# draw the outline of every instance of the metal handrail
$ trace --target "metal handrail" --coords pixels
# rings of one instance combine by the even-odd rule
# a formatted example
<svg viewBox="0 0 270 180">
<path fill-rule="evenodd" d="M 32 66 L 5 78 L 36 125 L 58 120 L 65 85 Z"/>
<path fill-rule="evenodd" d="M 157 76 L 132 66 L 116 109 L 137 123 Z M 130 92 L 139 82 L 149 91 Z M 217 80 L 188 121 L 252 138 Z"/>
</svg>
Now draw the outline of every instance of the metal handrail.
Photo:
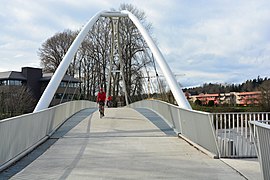
<svg viewBox="0 0 270 180">
<path fill-rule="evenodd" d="M 0 121 L 0 142 L 1 146 L 0 151 L 0 171 L 1 171 L 28 153 L 33 149 L 46 140 L 64 121 L 77 112 L 83 109 L 92 107 L 96 108 L 97 106 L 95 102 L 85 101 L 72 101 L 70 102 L 64 103 L 35 113 L 31 113 L 19 116 L 6 119 Z"/>
<path fill-rule="evenodd" d="M 266 122 L 269 123 L 269 120 L 261 120 L 263 121 L 258 121 L 250 122 L 251 125 L 254 125 L 255 129 L 254 134 L 256 134 L 258 142 L 257 144 L 259 160 L 262 172 L 263 179 L 267 180 L 270 179 L 270 170 L 269 172 L 270 166 L 270 140 L 269 142 L 270 136 L 270 125 L 268 124 L 266 124 Z"/>
<path fill-rule="evenodd" d="M 202 112 L 194 110 L 186 109 L 181 108 L 177 106 L 161 101 L 154 100 L 144 100 L 130 104 L 130 107 L 135 108 L 139 108 L 139 107 L 151 109 L 161 116 L 169 125 L 171 127 L 177 132 L 192 142 L 196 145 L 205 149 L 212 153 L 214 157 L 218 158 L 220 153 L 219 152 L 218 145 L 216 141 L 216 138 L 212 124 L 210 113 Z"/>
<path fill-rule="evenodd" d="M 256 133 L 254 138 L 252 138 L 252 131 L 254 131 L 254 127 L 250 127 L 249 122 L 258 121 L 262 120 L 269 124 L 270 112 L 245 112 L 241 113 L 237 112 L 238 113 L 233 113 L 213 113 L 211 114 L 213 126 L 214 127 L 217 140 L 221 155 L 221 157 L 232 157 L 236 158 L 247 157 L 257 157 L 256 148 L 255 143 L 256 145 Z"/>
</svg>

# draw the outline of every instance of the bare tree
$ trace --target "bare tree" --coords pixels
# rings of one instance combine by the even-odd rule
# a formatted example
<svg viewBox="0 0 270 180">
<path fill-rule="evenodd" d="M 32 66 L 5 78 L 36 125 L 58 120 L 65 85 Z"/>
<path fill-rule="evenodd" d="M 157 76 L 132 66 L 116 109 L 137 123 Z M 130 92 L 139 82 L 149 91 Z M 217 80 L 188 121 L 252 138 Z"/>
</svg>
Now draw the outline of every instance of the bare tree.
<svg viewBox="0 0 270 180">
<path fill-rule="evenodd" d="M 36 101 L 31 92 L 26 86 L 8 86 L 2 91 L 0 93 L 1 98 L 0 99 L 0 112 L 5 118 L 23 114 L 26 113 L 32 112 L 36 104 Z"/>
<path fill-rule="evenodd" d="M 263 110 L 268 111 L 270 111 L 270 80 L 266 80 L 268 81 L 265 81 L 261 84 L 259 88 L 261 92 L 261 102 Z"/>
<path fill-rule="evenodd" d="M 111 82 L 106 82 L 108 75 L 110 56 L 112 52 L 112 33 L 111 18 L 100 17 L 84 40 L 75 56 L 73 61 L 70 66 L 67 73 L 80 79 L 81 83 L 80 92 L 84 98 L 93 100 L 94 97 L 99 87 L 104 87 L 106 90 L 106 85 Z M 151 61 L 143 54 L 148 53 L 148 48 L 142 37 L 132 21 L 127 18 L 119 18 L 119 29 L 121 54 L 124 64 L 124 74 L 126 82 L 128 95 L 131 96 L 142 93 L 142 84 L 140 76 L 143 76 L 142 68 Z M 56 70 L 73 41 L 78 33 L 78 31 L 74 32 L 66 29 L 64 32 L 58 33 L 44 42 L 38 52 L 38 54 L 41 60 L 41 64 L 46 72 L 53 72 Z M 123 10 L 125 9 L 131 11 L 145 26 L 149 32 L 151 29 L 151 24 L 147 23 L 145 13 L 132 5 L 128 4 L 122 4 L 118 10 Z M 111 79 L 112 85 L 110 92 L 113 96 L 117 96 L 121 94 L 122 79 L 119 73 L 115 73 Z M 120 69 L 120 64 L 117 60 L 113 62 L 113 67 L 116 71 Z"/>
<path fill-rule="evenodd" d="M 130 19 L 126 18 L 122 18 L 120 21 L 120 31 L 121 37 L 120 39 L 122 52 L 122 56 L 124 63 L 124 71 L 127 88 L 127 92 L 129 96 L 136 94 L 138 83 L 140 83 L 138 76 L 143 74 L 136 72 L 141 72 L 144 66 L 150 63 L 151 59 L 148 59 L 149 56 L 146 56 L 145 53 L 148 53 L 148 48 L 140 33 L 136 27 Z M 150 33 L 151 30 L 151 24 L 146 22 L 146 17 L 145 13 L 134 6 L 130 4 L 121 4 L 119 10 L 127 10 L 134 14 L 141 22 Z"/>
<path fill-rule="evenodd" d="M 60 33 L 57 33 L 53 36 L 45 41 L 42 45 L 40 49 L 38 50 L 38 54 L 40 58 L 42 67 L 45 72 L 54 72 L 57 68 L 74 40 L 78 32 L 74 32 L 70 30 L 66 30 Z M 75 59 L 71 64 L 71 68 L 73 65 L 73 69 L 75 65 Z M 70 74 L 75 74 L 72 69 Z"/>
</svg>

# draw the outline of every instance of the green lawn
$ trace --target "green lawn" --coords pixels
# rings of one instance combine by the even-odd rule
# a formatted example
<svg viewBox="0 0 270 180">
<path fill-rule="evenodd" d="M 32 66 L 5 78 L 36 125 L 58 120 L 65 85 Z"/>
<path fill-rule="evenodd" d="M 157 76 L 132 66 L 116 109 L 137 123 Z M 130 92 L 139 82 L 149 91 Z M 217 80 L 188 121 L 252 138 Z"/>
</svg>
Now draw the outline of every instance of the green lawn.
<svg viewBox="0 0 270 180">
<path fill-rule="evenodd" d="M 257 106 L 253 107 L 245 106 L 247 107 L 239 107 L 235 106 L 237 107 L 231 106 L 215 106 L 211 107 L 207 106 L 202 106 L 191 104 L 193 105 L 191 105 L 194 110 L 202 111 L 207 112 L 215 113 L 224 112 L 262 112 L 262 108 Z"/>
</svg>

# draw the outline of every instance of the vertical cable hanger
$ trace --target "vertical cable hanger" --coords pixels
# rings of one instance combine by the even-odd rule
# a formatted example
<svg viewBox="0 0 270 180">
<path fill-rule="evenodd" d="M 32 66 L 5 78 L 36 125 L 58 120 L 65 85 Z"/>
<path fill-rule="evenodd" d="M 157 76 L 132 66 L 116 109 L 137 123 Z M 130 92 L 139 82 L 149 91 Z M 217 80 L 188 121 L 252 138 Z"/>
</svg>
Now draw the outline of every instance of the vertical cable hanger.
<svg viewBox="0 0 270 180">
<path fill-rule="evenodd" d="M 111 86 L 111 81 L 112 67 L 112 63 L 114 56 L 114 21 L 112 17 L 110 17 L 111 31 L 111 47 L 110 58 L 109 69 L 107 83 L 106 97 L 107 97 L 105 101 L 105 106 L 107 103 L 107 98 L 109 97 L 109 93 Z"/>
<path fill-rule="evenodd" d="M 122 52 L 120 47 L 120 43 L 119 28 L 119 18 L 117 18 L 117 24 L 116 28 L 117 38 L 118 54 L 120 65 L 120 71 L 121 71 L 120 73 L 122 74 L 123 86 L 124 91 L 125 95 L 126 106 L 127 105 L 129 104 L 127 91 L 126 86 L 125 76 L 124 71 L 124 65 L 122 59 Z"/>
</svg>

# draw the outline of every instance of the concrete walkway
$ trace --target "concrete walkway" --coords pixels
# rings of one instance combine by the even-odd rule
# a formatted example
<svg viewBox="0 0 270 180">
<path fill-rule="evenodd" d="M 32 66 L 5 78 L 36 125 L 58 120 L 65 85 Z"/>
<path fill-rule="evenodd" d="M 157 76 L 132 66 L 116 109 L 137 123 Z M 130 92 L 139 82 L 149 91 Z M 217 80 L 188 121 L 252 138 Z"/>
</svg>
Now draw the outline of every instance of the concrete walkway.
<svg viewBox="0 0 270 180">
<path fill-rule="evenodd" d="M 75 115 L 52 136 L 50 147 L 41 155 L 30 164 L 10 179 L 113 179 L 183 179 L 228 180 L 226 179 L 234 180 L 247 179 L 222 161 L 217 159 L 213 159 L 200 152 L 183 140 L 177 137 L 169 127 L 154 114 L 146 111 L 142 112 L 148 116 L 149 120 L 133 109 L 123 108 L 113 109 L 106 109 L 104 118 L 100 119 L 97 112 L 91 114 L 93 110 L 89 109 L 83 111 Z"/>
</svg>

